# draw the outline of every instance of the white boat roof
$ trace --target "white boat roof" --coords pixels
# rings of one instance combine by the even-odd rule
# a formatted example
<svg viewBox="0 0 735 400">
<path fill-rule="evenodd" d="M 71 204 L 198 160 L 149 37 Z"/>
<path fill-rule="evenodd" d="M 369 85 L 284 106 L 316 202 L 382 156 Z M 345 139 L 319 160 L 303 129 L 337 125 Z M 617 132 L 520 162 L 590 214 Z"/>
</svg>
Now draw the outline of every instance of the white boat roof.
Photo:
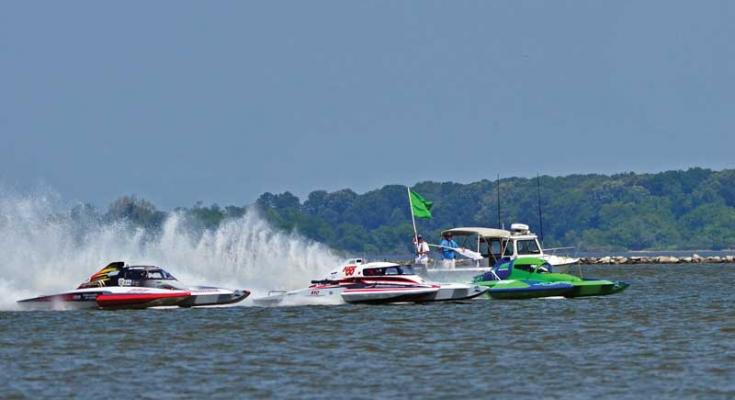
<svg viewBox="0 0 735 400">
<path fill-rule="evenodd" d="M 506 230 L 500 229 L 480 227 L 460 227 L 443 231 L 442 234 L 449 232 L 453 234 L 462 235 L 467 235 L 476 234 L 484 238 L 508 238 L 511 236 L 511 232 Z"/>
</svg>

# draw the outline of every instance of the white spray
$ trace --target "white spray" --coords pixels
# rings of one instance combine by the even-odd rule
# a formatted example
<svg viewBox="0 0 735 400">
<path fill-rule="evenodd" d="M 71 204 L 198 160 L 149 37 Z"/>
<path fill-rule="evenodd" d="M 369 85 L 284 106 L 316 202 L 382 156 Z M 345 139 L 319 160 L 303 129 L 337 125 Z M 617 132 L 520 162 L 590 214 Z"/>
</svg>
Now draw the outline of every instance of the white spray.
<svg viewBox="0 0 735 400">
<path fill-rule="evenodd" d="M 0 201 L 0 309 L 13 309 L 18 299 L 69 290 L 74 288 L 107 263 L 114 261 L 162 266 L 183 282 L 194 284 L 205 284 L 254 290 L 254 296 L 263 294 L 270 289 L 293 289 L 304 286 L 312 279 L 320 278 L 340 263 L 336 254 L 325 246 L 294 234 L 276 231 L 251 209 L 244 217 L 224 221 L 217 229 L 198 234 L 189 229 L 183 215 L 172 213 L 165 222 L 159 235 L 151 235 L 143 229 L 132 229 L 124 223 L 79 222 L 60 210 L 53 196 L 1 196 Z"/>
</svg>

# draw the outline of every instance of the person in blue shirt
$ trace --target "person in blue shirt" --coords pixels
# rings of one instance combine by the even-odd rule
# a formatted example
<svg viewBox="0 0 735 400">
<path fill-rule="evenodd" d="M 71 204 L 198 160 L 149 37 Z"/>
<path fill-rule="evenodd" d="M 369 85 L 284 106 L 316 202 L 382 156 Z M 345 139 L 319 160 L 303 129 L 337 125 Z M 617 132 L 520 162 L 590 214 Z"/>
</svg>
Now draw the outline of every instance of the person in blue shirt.
<svg viewBox="0 0 735 400">
<path fill-rule="evenodd" d="M 458 244 L 453 240 L 451 232 L 444 232 L 443 239 L 440 244 L 442 253 L 442 259 L 444 268 L 453 269 L 455 268 L 455 262 L 456 254 L 454 250 L 451 250 L 451 248 L 457 248 Z"/>
</svg>

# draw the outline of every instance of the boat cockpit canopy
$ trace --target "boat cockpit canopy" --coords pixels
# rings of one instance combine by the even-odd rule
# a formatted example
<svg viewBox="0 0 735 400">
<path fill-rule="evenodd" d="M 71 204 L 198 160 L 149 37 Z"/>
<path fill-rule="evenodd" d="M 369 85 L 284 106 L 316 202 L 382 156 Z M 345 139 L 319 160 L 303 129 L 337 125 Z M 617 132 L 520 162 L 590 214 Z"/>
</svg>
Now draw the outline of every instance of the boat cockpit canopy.
<svg viewBox="0 0 735 400">
<path fill-rule="evenodd" d="M 128 266 L 122 271 L 121 278 L 134 281 L 151 280 L 176 280 L 176 278 L 162 268 L 150 266 Z"/>
<path fill-rule="evenodd" d="M 408 266 L 390 266 L 388 267 L 364 268 L 362 272 L 364 276 L 384 276 L 407 275 L 415 275 L 414 267 Z"/>
<path fill-rule="evenodd" d="M 543 274 L 553 272 L 553 266 L 546 261 L 538 258 L 527 257 L 525 258 L 519 258 L 499 263 L 490 271 L 478 276 L 474 278 L 474 282 L 483 281 L 488 281 L 510 279 L 513 270 L 523 271 L 532 274 Z"/>
<path fill-rule="evenodd" d="M 552 271 L 551 265 L 546 262 L 540 264 L 536 264 L 518 263 L 513 266 L 514 269 L 522 270 L 531 273 L 547 273 Z"/>
<path fill-rule="evenodd" d="M 91 276 L 88 281 L 79 285 L 79 288 L 97 287 L 106 286 L 149 286 L 151 281 L 177 281 L 175 277 L 160 267 L 152 266 L 130 266 L 126 265 L 122 262 L 115 262 L 110 264 Z M 160 286 L 160 284 L 154 284 L 154 286 Z"/>
</svg>

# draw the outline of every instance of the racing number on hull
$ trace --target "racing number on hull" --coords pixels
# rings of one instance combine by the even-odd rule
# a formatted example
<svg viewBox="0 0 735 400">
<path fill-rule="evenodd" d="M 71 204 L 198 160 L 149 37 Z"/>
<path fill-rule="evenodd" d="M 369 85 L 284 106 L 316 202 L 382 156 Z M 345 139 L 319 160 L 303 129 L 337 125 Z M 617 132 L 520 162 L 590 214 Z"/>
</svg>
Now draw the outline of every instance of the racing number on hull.
<svg viewBox="0 0 735 400">
<path fill-rule="evenodd" d="M 350 276 L 354 275 L 355 269 L 356 271 L 356 266 L 346 266 L 343 268 L 343 272 L 345 276 Z"/>
</svg>

